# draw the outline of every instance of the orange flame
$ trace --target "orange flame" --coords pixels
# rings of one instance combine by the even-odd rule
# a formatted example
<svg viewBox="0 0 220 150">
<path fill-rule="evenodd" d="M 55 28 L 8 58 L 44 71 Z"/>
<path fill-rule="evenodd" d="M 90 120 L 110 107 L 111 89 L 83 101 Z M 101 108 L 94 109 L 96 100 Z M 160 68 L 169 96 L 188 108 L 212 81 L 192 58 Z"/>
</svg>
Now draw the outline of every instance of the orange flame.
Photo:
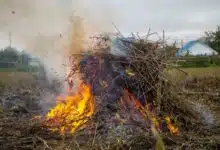
<svg viewBox="0 0 220 150">
<path fill-rule="evenodd" d="M 85 124 L 93 114 L 94 112 L 94 98 L 92 94 L 91 95 L 91 90 L 90 86 L 85 84 L 81 84 L 79 90 L 76 94 L 67 96 L 65 97 L 57 97 L 58 102 L 56 106 L 48 112 L 46 116 L 47 124 L 53 131 L 58 131 L 62 133 L 60 134 L 64 134 L 66 132 L 74 133 L 75 131 L 85 125 Z"/>
<path fill-rule="evenodd" d="M 158 129 L 159 129 L 160 122 L 160 118 L 157 117 L 154 113 L 150 111 L 149 106 L 150 105 L 143 106 L 138 99 L 134 98 L 136 97 L 134 96 L 126 90 L 125 91 L 125 92 L 135 104 L 136 107 L 141 113 L 144 117 L 149 118 L 152 123 L 153 128 Z M 168 116 L 163 119 L 166 121 L 167 127 L 169 129 L 170 133 L 174 135 L 178 135 L 179 133 L 179 132 L 178 128 L 171 123 L 171 121 L 170 116 L 169 118 Z"/>
<path fill-rule="evenodd" d="M 179 134 L 179 132 L 178 128 L 174 126 L 171 122 L 170 116 L 169 118 L 168 116 L 164 118 L 166 122 L 167 126 L 167 127 L 170 131 L 172 134 L 177 135 Z"/>
<path fill-rule="evenodd" d="M 157 129 L 159 128 L 159 124 L 158 120 L 155 115 L 151 112 L 150 113 L 149 106 L 150 105 L 143 106 L 138 99 L 134 98 L 136 97 L 130 93 L 126 90 L 125 91 L 129 96 L 132 101 L 134 101 L 136 107 L 141 113 L 144 117 L 149 118 L 152 123 L 153 127 Z"/>
</svg>

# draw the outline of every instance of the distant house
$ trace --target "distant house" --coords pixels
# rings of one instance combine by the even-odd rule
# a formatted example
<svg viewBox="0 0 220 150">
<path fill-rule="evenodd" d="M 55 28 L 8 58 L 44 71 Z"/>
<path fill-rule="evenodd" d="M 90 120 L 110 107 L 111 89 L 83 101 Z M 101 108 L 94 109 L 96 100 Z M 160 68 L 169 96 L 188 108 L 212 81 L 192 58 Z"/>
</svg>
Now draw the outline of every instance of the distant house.
<svg viewBox="0 0 220 150">
<path fill-rule="evenodd" d="M 182 46 L 184 47 L 180 48 L 176 54 L 176 56 L 186 56 L 187 54 L 195 56 L 198 55 L 217 55 L 218 53 L 206 44 L 203 42 L 199 40 L 193 40 L 195 41 L 190 41 L 184 45 Z"/>
</svg>

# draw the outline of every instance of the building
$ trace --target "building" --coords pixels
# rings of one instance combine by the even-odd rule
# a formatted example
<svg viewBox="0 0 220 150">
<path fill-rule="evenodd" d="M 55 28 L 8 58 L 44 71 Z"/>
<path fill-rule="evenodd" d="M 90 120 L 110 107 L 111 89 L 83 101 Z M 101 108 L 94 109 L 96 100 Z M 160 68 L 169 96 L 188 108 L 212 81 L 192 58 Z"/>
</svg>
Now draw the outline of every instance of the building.
<svg viewBox="0 0 220 150">
<path fill-rule="evenodd" d="M 180 56 L 193 55 L 193 56 L 200 55 L 217 55 L 218 53 L 206 44 L 203 42 L 199 40 L 193 40 L 195 41 L 190 41 L 184 45 L 177 51 L 176 56 Z"/>
</svg>

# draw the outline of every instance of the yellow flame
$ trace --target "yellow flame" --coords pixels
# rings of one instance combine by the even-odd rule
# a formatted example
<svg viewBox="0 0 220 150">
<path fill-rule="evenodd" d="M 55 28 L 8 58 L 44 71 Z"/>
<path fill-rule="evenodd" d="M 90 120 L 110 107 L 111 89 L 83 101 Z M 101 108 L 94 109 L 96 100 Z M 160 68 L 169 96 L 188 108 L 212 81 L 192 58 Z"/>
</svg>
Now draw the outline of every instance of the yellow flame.
<svg viewBox="0 0 220 150">
<path fill-rule="evenodd" d="M 168 116 L 164 118 L 166 122 L 167 126 L 167 127 L 170 131 L 172 134 L 177 135 L 179 134 L 179 132 L 178 128 L 174 126 L 171 122 L 170 116 L 169 118 Z"/>
<path fill-rule="evenodd" d="M 75 131 L 85 125 L 85 124 L 93 114 L 94 112 L 94 98 L 92 94 L 91 93 L 91 87 L 85 84 L 81 84 L 79 90 L 76 94 L 67 96 L 63 98 L 59 97 L 57 98 L 58 102 L 56 106 L 48 112 L 46 116 L 47 124 L 54 131 L 60 131 L 62 134 L 66 132 L 74 133 Z"/>
</svg>

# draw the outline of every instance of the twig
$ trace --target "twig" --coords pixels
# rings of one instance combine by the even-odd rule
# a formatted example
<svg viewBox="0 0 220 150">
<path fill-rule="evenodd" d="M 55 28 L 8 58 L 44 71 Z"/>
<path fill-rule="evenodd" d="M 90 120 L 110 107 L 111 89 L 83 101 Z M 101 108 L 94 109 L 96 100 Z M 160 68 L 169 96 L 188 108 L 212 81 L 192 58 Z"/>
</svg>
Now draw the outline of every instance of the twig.
<svg viewBox="0 0 220 150">
<path fill-rule="evenodd" d="M 35 137 L 40 140 L 42 143 L 43 141 L 44 146 L 46 146 L 46 148 L 50 149 L 51 150 L 53 149 L 49 146 L 48 145 L 46 141 L 40 137 L 38 136 Z M 43 148 L 45 149 L 45 147 Z"/>
<path fill-rule="evenodd" d="M 78 149 L 80 150 L 80 146 L 78 142 L 77 141 L 76 139 L 75 142 L 77 146 Z"/>
<path fill-rule="evenodd" d="M 121 36 L 121 37 L 125 37 L 123 35 L 114 23 L 112 21 L 112 24 L 117 31 Z"/>
<path fill-rule="evenodd" d="M 181 69 L 175 66 L 170 66 L 173 68 L 178 69 L 176 70 L 180 71 L 186 75 L 190 75 L 188 73 Z"/>
<path fill-rule="evenodd" d="M 146 39 L 147 41 L 150 34 L 151 28 L 150 29 L 149 27 L 148 32 L 146 36 Z"/>
<path fill-rule="evenodd" d="M 92 144 L 93 146 L 95 141 L 97 131 L 98 123 L 96 123 L 95 133 L 94 136 Z"/>
<path fill-rule="evenodd" d="M 219 93 L 215 93 L 205 92 L 195 92 L 191 91 L 183 90 L 183 92 L 179 92 L 179 94 L 193 94 L 191 95 L 195 94 L 204 95 L 219 96 Z"/>
</svg>

